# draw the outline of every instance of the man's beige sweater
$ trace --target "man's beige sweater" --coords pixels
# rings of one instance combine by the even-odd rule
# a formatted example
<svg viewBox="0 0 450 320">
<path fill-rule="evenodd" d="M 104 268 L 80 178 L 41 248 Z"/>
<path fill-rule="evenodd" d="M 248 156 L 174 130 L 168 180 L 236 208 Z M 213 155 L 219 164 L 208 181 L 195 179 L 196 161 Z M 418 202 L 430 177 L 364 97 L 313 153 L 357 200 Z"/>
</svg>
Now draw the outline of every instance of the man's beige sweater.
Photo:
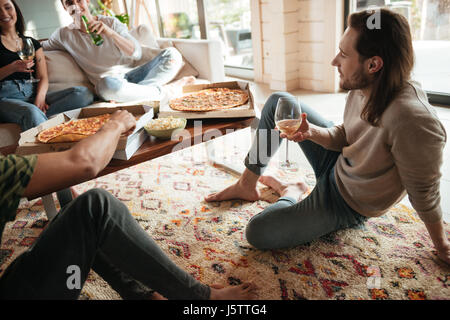
<svg viewBox="0 0 450 320">
<path fill-rule="evenodd" d="M 350 91 L 347 97 L 343 124 L 328 129 L 331 137 L 330 144 L 323 146 L 328 149 L 342 152 L 337 161 L 335 171 L 336 183 L 341 194 L 349 206 L 364 216 L 373 217 L 382 215 L 393 205 L 398 202 L 407 194 L 412 205 L 424 222 L 438 222 L 442 216 L 440 201 L 440 170 L 443 159 L 443 151 L 446 141 L 446 133 L 433 108 L 428 102 L 426 95 L 417 82 L 410 81 L 383 113 L 379 127 L 375 127 L 360 118 L 366 99 L 360 90 Z"/>
</svg>

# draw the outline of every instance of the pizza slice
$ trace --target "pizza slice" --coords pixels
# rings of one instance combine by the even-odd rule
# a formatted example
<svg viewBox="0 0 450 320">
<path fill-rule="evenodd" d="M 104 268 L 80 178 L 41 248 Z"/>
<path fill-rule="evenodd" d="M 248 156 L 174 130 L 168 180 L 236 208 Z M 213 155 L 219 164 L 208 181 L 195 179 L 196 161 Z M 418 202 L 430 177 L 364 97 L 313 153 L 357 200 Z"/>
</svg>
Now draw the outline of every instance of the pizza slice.
<svg viewBox="0 0 450 320">
<path fill-rule="evenodd" d="M 39 133 L 37 137 L 37 140 L 42 143 L 76 142 L 81 140 L 96 133 L 109 119 L 111 115 L 109 114 L 104 114 L 104 115 L 74 120 L 64 123 L 58 125 L 44 130 Z"/>
</svg>

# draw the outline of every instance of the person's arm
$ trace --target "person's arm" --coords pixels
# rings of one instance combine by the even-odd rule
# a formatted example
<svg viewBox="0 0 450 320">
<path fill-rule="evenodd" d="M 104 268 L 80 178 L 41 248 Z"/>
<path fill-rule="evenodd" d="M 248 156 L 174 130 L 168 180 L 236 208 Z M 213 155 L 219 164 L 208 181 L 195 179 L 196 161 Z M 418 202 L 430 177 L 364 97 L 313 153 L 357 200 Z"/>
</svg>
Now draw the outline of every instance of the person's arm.
<svg viewBox="0 0 450 320">
<path fill-rule="evenodd" d="M 281 133 L 280 136 L 282 138 L 287 138 L 295 142 L 301 142 L 305 140 L 309 140 L 318 144 L 322 146 L 327 149 L 337 151 L 341 151 L 344 146 L 348 145 L 346 138 L 344 126 L 343 125 L 335 126 L 331 128 L 324 128 L 311 124 L 307 120 L 307 114 L 302 112 L 302 123 L 300 127 L 296 133 L 290 137 L 287 137 L 286 134 Z"/>
<path fill-rule="evenodd" d="M 142 56 L 142 51 L 141 47 L 139 43 L 135 38 L 130 35 L 126 26 L 115 18 L 112 21 L 112 26 L 110 27 L 104 22 L 100 20 L 94 20 L 88 23 L 89 30 L 98 34 L 103 35 L 112 39 L 121 52 L 125 55 L 135 60 L 139 60 Z"/>
<path fill-rule="evenodd" d="M 407 121 L 402 125 L 397 125 L 393 134 L 394 139 L 391 147 L 391 151 L 402 183 L 406 190 L 410 201 L 413 207 L 421 219 L 425 224 L 431 238 L 440 258 L 449 263 L 450 244 L 445 234 L 443 226 L 440 191 L 440 182 L 441 174 L 440 170 L 443 159 L 443 151 L 446 141 L 446 134 L 444 129 L 438 120 L 426 118 L 419 123 L 412 121 Z"/>
<path fill-rule="evenodd" d="M 40 80 L 37 85 L 36 95 L 34 103 L 38 108 L 45 112 L 47 111 L 49 107 L 46 102 L 46 97 L 49 85 L 47 69 L 45 57 L 42 47 L 36 51 L 36 64 L 37 78 Z"/>
<path fill-rule="evenodd" d="M 450 242 L 448 241 L 444 227 L 443 221 L 442 220 L 432 223 L 425 222 L 426 227 L 434 245 L 437 251 L 438 257 L 450 265 Z"/>
<path fill-rule="evenodd" d="M 29 73 L 33 72 L 32 67 L 34 66 L 34 62 L 31 60 L 21 61 L 23 60 L 15 60 L 15 61 L 1 68 L 0 69 L 0 81 L 17 72 L 28 73 Z"/>
<path fill-rule="evenodd" d="M 121 50 L 121 52 L 128 56 L 132 56 L 135 50 L 135 43 L 131 40 L 124 37 L 104 23 L 103 21 L 99 20 L 94 20 L 89 22 L 88 26 L 90 31 L 98 34 L 104 36 L 111 38 L 114 42 L 117 47 Z"/>
<path fill-rule="evenodd" d="M 57 50 L 65 51 L 64 44 L 63 46 L 63 41 L 61 41 L 61 29 L 57 29 L 50 37 L 50 38 L 41 42 L 41 45 L 44 51 L 48 51 Z"/>
<path fill-rule="evenodd" d="M 123 109 L 114 113 L 109 120 L 96 134 L 85 139 L 79 142 L 69 150 L 61 152 L 39 154 L 33 175 L 23 195 L 29 199 L 33 199 L 80 183 L 96 177 L 101 170 L 108 164 L 114 154 L 120 135 L 134 129 L 136 123 L 133 115 Z"/>
</svg>

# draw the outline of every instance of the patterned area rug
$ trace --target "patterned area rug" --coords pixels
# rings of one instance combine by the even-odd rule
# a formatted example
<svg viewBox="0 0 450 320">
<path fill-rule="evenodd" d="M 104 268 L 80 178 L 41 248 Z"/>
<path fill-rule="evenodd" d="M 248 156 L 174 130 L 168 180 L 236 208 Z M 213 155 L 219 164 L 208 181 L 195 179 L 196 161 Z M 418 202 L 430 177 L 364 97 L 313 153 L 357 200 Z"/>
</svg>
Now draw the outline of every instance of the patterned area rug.
<svg viewBox="0 0 450 320">
<path fill-rule="evenodd" d="M 208 204 L 202 200 L 205 195 L 220 190 L 234 182 L 238 178 L 223 169 L 209 165 L 205 159 L 203 145 L 188 149 L 76 186 L 77 190 L 81 192 L 94 188 L 104 188 L 125 203 L 134 217 L 176 263 L 204 283 L 238 284 L 251 279 L 259 288 L 259 299 L 336 299 L 351 300 L 356 299 L 373 300 L 396 299 L 450 299 L 450 268 L 442 263 L 436 256 L 424 225 L 413 210 L 405 204 L 399 204 L 383 217 L 370 219 L 362 228 L 344 230 L 330 234 L 310 243 L 287 250 L 262 251 L 252 248 L 245 239 L 245 226 L 249 219 L 278 198 L 268 189 L 262 187 L 264 199 L 253 203 L 241 201 L 232 201 Z M 20 206 L 17 220 L 7 225 L 0 249 L 0 274 L 6 269 L 7 265 L 32 244 L 46 225 L 47 221 L 40 199 L 31 202 L 23 201 Z M 92 271 L 79 299 L 120 299 L 119 295 Z M 269 172 L 281 179 L 291 181 L 303 177 L 312 189 L 316 181 L 310 167 L 304 164 L 299 169 L 288 172 L 279 170 L 275 160 L 269 168 Z M 242 161 L 247 149 L 235 145 L 227 148 L 229 158 L 237 162 Z"/>
</svg>

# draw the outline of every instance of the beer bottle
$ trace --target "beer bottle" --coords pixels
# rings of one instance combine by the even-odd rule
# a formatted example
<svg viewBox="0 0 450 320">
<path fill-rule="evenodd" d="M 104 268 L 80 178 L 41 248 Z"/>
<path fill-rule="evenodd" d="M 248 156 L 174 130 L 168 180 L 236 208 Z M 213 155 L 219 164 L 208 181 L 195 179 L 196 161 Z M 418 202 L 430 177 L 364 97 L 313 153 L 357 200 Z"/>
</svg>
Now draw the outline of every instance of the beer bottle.
<svg viewBox="0 0 450 320">
<path fill-rule="evenodd" d="M 102 37 L 94 32 L 91 32 L 88 27 L 88 21 L 86 17 L 84 15 L 81 17 L 84 24 L 85 28 L 87 32 L 90 36 L 92 40 L 93 44 L 94 44 L 97 46 L 98 46 L 102 45 L 104 41 Z"/>
</svg>

